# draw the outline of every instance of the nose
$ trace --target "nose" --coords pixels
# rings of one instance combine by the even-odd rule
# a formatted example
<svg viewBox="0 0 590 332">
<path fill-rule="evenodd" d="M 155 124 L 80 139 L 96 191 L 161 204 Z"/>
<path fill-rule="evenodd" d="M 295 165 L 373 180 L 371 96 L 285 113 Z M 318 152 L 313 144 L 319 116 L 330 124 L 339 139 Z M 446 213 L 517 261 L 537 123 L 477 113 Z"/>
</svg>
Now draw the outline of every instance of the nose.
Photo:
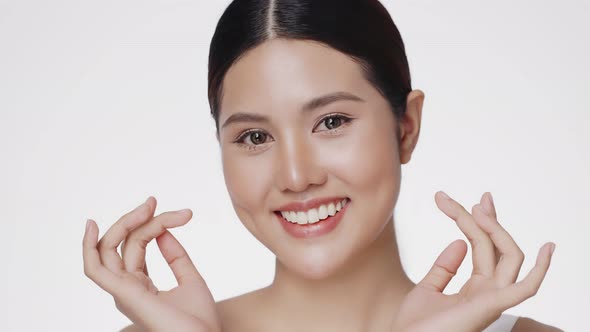
<svg viewBox="0 0 590 332">
<path fill-rule="evenodd" d="M 292 137 L 290 140 L 284 139 L 279 145 L 279 152 L 276 154 L 278 169 L 276 173 L 276 183 L 282 191 L 302 192 L 307 190 L 309 186 L 322 184 L 326 181 L 327 175 L 316 150 L 309 140 L 299 137 Z"/>
</svg>

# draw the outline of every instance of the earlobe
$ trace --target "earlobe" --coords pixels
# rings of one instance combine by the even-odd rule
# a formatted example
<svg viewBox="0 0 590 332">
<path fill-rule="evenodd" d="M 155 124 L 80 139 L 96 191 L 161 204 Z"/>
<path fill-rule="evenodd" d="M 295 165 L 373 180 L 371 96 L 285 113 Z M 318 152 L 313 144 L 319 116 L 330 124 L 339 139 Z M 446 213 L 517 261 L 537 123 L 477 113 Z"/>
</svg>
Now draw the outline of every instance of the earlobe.
<svg viewBox="0 0 590 332">
<path fill-rule="evenodd" d="M 409 93 L 406 99 L 406 112 L 400 122 L 400 161 L 403 165 L 410 161 L 413 150 L 414 150 L 418 140 L 420 130 L 422 110 L 424 98 L 424 93 L 420 90 L 415 89 Z"/>
</svg>

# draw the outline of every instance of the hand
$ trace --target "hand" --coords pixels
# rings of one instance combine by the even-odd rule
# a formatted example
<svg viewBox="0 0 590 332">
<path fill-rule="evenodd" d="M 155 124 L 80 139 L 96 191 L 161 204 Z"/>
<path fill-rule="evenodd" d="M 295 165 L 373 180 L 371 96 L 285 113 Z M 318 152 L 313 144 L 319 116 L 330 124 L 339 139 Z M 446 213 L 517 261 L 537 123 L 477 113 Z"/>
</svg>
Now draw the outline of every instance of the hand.
<svg viewBox="0 0 590 332">
<path fill-rule="evenodd" d="M 455 240 L 441 253 L 428 273 L 405 298 L 394 321 L 393 331 L 415 332 L 428 331 L 445 331 L 462 332 L 481 331 L 499 318 L 503 311 L 518 304 L 535 295 L 548 270 L 552 254 L 552 243 L 547 243 L 540 248 L 535 265 L 524 279 L 515 283 L 525 256 L 510 235 L 497 221 L 496 213 L 490 193 L 484 193 L 480 202 L 473 207 L 471 215 L 459 203 L 439 192 L 435 197 L 436 204 L 445 214 L 454 220 L 469 240 L 473 249 L 473 270 L 470 278 L 457 294 L 447 295 L 442 293 L 464 260 L 467 250 L 467 244 L 462 240 Z"/>
<path fill-rule="evenodd" d="M 192 211 L 188 209 L 163 213 L 153 218 L 157 200 L 150 196 L 145 203 L 123 216 L 111 227 L 97 243 L 99 230 L 95 222 L 89 219 L 83 241 L 84 273 L 103 289 L 112 295 L 119 310 L 144 331 L 220 331 L 220 326 L 213 298 L 206 284 L 182 246 L 167 229 L 184 225 L 192 218 Z M 154 285 L 148 274 L 145 258 L 147 245 L 154 237 L 163 256 L 168 263 L 179 285 L 168 291 L 159 291 Z M 122 241 L 122 258 L 116 250 Z"/>
</svg>

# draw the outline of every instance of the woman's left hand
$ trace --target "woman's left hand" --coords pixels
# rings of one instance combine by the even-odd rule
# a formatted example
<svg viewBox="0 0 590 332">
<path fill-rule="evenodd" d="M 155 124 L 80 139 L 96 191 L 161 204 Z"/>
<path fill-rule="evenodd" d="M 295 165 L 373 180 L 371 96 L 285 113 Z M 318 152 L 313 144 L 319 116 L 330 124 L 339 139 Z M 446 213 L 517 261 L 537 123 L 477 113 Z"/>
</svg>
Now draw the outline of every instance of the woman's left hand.
<svg viewBox="0 0 590 332">
<path fill-rule="evenodd" d="M 547 243 L 540 248 L 535 265 L 524 279 L 516 283 L 524 258 L 524 254 L 507 231 L 498 223 L 495 209 L 490 193 L 484 193 L 480 203 L 473 206 L 471 214 L 461 205 L 440 191 L 435 196 L 436 204 L 448 217 L 452 218 L 471 243 L 473 255 L 473 269 L 471 277 L 463 286 L 457 294 L 447 295 L 442 293 L 464 260 L 468 247 L 463 239 L 454 241 L 441 253 L 428 273 L 405 298 L 394 320 L 392 331 L 417 332 L 427 331 L 480 332 L 499 318 L 503 311 L 522 302 L 536 294 L 545 276 L 550 264 L 552 253 L 552 243 Z"/>
</svg>

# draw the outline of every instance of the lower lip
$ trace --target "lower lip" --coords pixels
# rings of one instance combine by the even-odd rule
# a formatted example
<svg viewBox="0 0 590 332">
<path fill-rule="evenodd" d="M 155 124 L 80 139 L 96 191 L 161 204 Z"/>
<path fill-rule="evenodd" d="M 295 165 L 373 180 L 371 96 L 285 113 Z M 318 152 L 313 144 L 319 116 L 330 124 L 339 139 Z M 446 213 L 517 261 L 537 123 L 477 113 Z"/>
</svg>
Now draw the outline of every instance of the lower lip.
<svg viewBox="0 0 590 332">
<path fill-rule="evenodd" d="M 278 218 L 280 223 L 287 233 L 296 238 L 311 238 L 320 236 L 328 233 L 334 229 L 339 223 L 351 202 L 349 200 L 344 207 L 333 216 L 312 224 L 302 224 L 292 223 L 283 218 L 279 211 L 274 213 Z"/>
</svg>

